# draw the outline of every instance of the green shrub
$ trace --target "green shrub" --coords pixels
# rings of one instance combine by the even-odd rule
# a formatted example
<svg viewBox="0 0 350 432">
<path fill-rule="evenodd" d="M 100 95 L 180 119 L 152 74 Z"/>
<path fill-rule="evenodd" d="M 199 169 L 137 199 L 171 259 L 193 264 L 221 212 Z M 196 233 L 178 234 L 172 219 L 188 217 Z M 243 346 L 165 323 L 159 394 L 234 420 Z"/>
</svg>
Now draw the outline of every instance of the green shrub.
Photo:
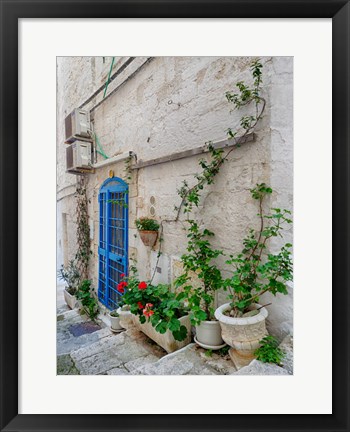
<svg viewBox="0 0 350 432">
<path fill-rule="evenodd" d="M 90 318 L 90 319 L 95 320 L 99 312 L 98 303 L 96 299 L 92 294 L 91 285 L 91 280 L 83 280 L 79 287 L 76 295 L 77 299 L 81 301 L 84 310 Z"/>
<path fill-rule="evenodd" d="M 254 353 L 257 359 L 257 360 L 261 361 L 265 363 L 274 363 L 280 365 L 282 361 L 286 354 L 278 347 L 278 342 L 276 338 L 270 335 L 263 338 L 260 342 L 260 346 Z"/>
<path fill-rule="evenodd" d="M 139 231 L 158 231 L 160 226 L 158 222 L 156 220 L 144 217 L 145 218 L 140 218 L 135 221 L 136 226 Z"/>
</svg>

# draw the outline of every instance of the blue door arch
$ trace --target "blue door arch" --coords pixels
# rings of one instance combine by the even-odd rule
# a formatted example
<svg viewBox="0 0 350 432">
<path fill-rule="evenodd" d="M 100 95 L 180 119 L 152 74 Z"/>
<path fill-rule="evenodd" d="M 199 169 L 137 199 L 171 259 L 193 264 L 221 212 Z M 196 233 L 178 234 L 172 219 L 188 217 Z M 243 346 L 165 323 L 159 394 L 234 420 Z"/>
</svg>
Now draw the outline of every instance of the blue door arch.
<svg viewBox="0 0 350 432">
<path fill-rule="evenodd" d="M 113 177 L 105 181 L 101 187 L 99 193 L 99 249 L 98 247 L 99 261 L 98 296 L 100 301 L 109 309 L 115 309 L 118 305 L 121 294 L 117 291 L 117 286 L 121 279 L 121 274 L 127 274 L 128 264 L 128 185 L 121 178 Z"/>
</svg>

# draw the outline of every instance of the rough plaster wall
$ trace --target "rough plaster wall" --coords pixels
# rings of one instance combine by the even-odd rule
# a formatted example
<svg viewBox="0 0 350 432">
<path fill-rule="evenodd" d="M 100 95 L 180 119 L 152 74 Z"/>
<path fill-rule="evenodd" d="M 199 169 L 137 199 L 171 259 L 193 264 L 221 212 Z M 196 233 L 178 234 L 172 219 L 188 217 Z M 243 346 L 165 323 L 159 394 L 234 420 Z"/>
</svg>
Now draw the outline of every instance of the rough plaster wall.
<svg viewBox="0 0 350 432">
<path fill-rule="evenodd" d="M 177 58 L 155 58 L 94 112 L 94 127 L 106 153 L 110 156 L 131 150 L 137 154 L 139 160 L 146 160 L 203 145 L 206 141 L 224 139 L 228 127 L 234 128 L 245 111 L 230 112 L 231 107 L 225 100 L 225 91 L 233 89 L 236 81 L 245 80 L 251 82 L 249 67 L 252 58 L 177 57 Z M 258 182 L 264 181 L 272 185 L 277 191 L 271 199 L 271 205 L 292 207 L 292 58 L 264 58 L 264 96 L 268 101 L 264 117 L 257 130 L 255 141 L 235 150 L 222 168 L 214 184 L 205 191 L 197 214 L 203 225 L 216 232 L 213 244 L 229 253 L 241 250 L 241 242 L 248 228 L 258 224 L 256 204 L 250 198 L 249 189 Z M 129 199 L 129 255 L 134 254 L 137 259 L 141 278 L 149 278 L 155 268 L 157 252 L 144 247 L 135 228 L 134 221 L 136 217 L 149 216 L 150 197 L 155 196 L 156 219 L 174 219 L 174 204 L 180 203 L 176 192 L 185 178 L 191 184 L 194 175 L 198 170 L 198 156 L 180 160 L 133 171 Z M 75 175 L 65 174 L 64 117 L 104 82 L 109 69 L 100 58 L 60 58 L 58 65 L 58 189 L 75 183 Z M 156 273 L 156 282 L 170 282 L 172 273 L 171 263 L 173 258 L 185 252 L 186 245 L 185 220 L 164 224 L 163 256 L 158 264 L 162 273 Z M 112 168 L 115 176 L 124 177 L 124 162 L 118 162 L 110 166 L 97 169 L 95 174 L 89 176 L 88 193 L 90 201 L 89 214 L 94 223 L 93 258 L 89 274 L 97 286 L 98 258 L 98 190 Z M 292 297 L 282 297 L 270 307 L 270 331 L 280 336 L 278 323 L 283 322 L 285 331 L 289 331 L 292 324 Z M 73 214 L 75 206 L 73 196 L 61 199 L 58 210 Z M 73 220 L 68 231 L 70 239 L 74 238 Z M 225 295 L 219 295 L 219 303 L 225 302 Z M 225 271 L 224 257 L 218 262 Z"/>
<path fill-rule="evenodd" d="M 274 57 L 269 74 L 270 127 L 271 133 L 270 153 L 271 157 L 270 166 L 270 184 L 274 191 L 271 201 L 271 206 L 293 211 L 293 57 Z M 269 317 L 267 322 L 269 331 L 281 340 L 286 334 L 293 333 L 293 284 L 290 284 L 288 296 L 280 295 L 274 297 L 267 293 L 263 298 L 264 303 L 273 302 L 268 308 L 269 312 Z M 293 243 L 293 231 L 291 227 L 283 232 L 283 239 L 277 237 L 270 245 L 271 252 L 277 252 L 280 247 L 286 243 Z"/>
</svg>

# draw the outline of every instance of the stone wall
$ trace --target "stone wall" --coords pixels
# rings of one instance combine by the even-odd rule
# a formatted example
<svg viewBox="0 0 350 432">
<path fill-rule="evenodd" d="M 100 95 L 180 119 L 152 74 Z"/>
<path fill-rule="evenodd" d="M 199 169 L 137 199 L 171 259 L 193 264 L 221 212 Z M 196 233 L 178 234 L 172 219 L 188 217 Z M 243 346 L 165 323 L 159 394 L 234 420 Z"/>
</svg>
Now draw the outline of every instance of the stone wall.
<svg viewBox="0 0 350 432">
<path fill-rule="evenodd" d="M 138 161 L 145 161 L 200 146 L 207 142 L 225 139 L 228 127 L 234 128 L 245 111 L 231 112 L 232 106 L 226 102 L 225 92 L 234 88 L 236 81 L 251 81 L 249 66 L 253 58 L 243 57 L 159 57 L 148 62 L 142 57 L 136 59 L 111 83 L 107 93 L 117 88 L 114 94 L 93 111 L 94 128 L 106 154 L 110 157 L 128 151 L 136 153 Z M 289 57 L 263 58 L 263 95 L 267 101 L 265 114 L 256 132 L 254 141 L 235 149 L 223 166 L 213 185 L 205 189 L 197 214 L 203 226 L 215 232 L 214 245 L 222 249 L 228 254 L 241 250 L 241 241 L 248 228 L 258 224 L 256 203 L 251 200 L 249 189 L 257 183 L 264 182 L 270 184 L 275 191 L 268 204 L 293 209 L 293 59 Z M 150 198 L 155 197 L 155 217 L 159 220 L 174 219 L 174 206 L 180 203 L 177 191 L 184 179 L 193 184 L 193 175 L 199 171 L 198 162 L 201 157 L 193 156 L 188 158 L 133 170 L 130 186 L 129 205 L 129 256 L 134 255 L 137 260 L 140 274 L 145 279 L 152 275 L 156 264 L 158 268 L 155 277 L 155 282 L 170 282 L 179 271 L 179 258 L 186 248 L 185 218 L 164 224 L 163 254 L 157 264 L 157 245 L 153 251 L 143 245 L 133 223 L 138 216 L 150 216 Z M 75 255 L 75 176 L 65 172 L 64 117 L 81 104 L 107 79 L 111 57 L 61 58 L 57 59 L 57 167 L 58 201 L 57 209 L 58 245 L 58 264 Z M 125 162 L 121 161 L 106 167 L 97 168 L 95 173 L 88 176 L 89 215 L 94 226 L 93 257 L 91 261 L 90 276 L 97 287 L 98 261 L 98 190 L 111 169 L 114 175 L 123 178 L 125 174 Z M 277 300 L 269 307 L 270 317 L 269 324 L 271 332 L 281 337 L 292 330 L 292 293 Z M 116 57 L 113 74 L 127 58 Z M 230 275 L 222 257 L 219 263 L 225 275 Z M 86 107 L 90 109 L 102 99 L 100 94 Z M 292 231 L 286 233 L 285 241 L 292 241 Z M 220 294 L 219 303 L 225 302 L 225 295 Z M 271 245 L 272 250 L 280 246 L 278 241 Z M 98 154 L 98 162 L 104 158 Z"/>
</svg>

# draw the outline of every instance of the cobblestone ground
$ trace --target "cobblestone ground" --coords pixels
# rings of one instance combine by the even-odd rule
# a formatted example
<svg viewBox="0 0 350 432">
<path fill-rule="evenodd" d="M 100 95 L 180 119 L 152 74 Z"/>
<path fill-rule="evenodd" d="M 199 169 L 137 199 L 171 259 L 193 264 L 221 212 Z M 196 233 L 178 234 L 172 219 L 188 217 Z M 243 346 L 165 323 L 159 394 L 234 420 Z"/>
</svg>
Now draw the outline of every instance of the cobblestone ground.
<svg viewBox="0 0 350 432">
<path fill-rule="evenodd" d="M 293 373 L 293 340 L 289 335 L 281 345 L 286 353 L 286 357 L 283 368 L 275 365 L 267 364 L 255 360 L 249 365 L 237 371 L 229 356 L 215 353 L 210 353 L 193 343 L 178 351 L 168 354 L 140 331 L 135 328 L 131 328 L 118 334 L 113 333 L 103 321 L 99 320 L 95 323 L 91 322 L 85 315 L 81 315 L 77 309 L 70 310 L 63 300 L 63 287 L 59 287 L 57 297 L 57 375 L 188 375 L 285 375 Z"/>
</svg>

